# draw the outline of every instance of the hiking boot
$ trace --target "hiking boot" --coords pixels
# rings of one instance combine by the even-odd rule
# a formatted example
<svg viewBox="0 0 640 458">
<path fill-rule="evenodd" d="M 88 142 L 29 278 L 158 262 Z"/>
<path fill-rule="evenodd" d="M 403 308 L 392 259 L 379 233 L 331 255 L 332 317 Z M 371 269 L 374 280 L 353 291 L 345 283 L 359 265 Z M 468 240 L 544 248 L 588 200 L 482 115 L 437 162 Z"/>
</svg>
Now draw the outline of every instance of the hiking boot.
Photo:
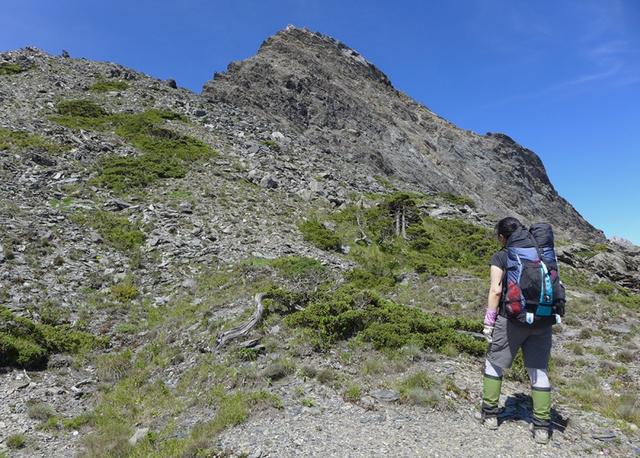
<svg viewBox="0 0 640 458">
<path fill-rule="evenodd" d="M 532 424 L 531 426 L 533 437 L 535 443 L 545 445 L 549 443 L 550 439 L 550 431 L 548 427 L 544 427 L 536 426 Z"/>
<path fill-rule="evenodd" d="M 498 427 L 498 417 L 495 415 L 483 415 L 482 424 L 488 429 L 492 430 L 496 430 Z"/>
<path fill-rule="evenodd" d="M 496 430 L 498 427 L 498 415 L 501 409 L 495 408 L 489 412 L 485 411 L 486 410 L 482 408 L 476 412 L 475 417 L 482 424 L 488 429 L 492 430 Z"/>
</svg>

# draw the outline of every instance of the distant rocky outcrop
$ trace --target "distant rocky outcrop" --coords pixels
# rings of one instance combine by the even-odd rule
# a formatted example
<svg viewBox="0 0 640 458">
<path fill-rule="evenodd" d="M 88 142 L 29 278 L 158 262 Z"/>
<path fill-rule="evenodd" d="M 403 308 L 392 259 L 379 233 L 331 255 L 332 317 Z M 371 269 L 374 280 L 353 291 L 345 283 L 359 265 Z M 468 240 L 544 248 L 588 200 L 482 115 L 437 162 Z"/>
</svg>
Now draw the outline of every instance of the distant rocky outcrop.
<svg viewBox="0 0 640 458">
<path fill-rule="evenodd" d="M 604 240 L 603 234 L 588 223 L 554 188 L 539 157 L 504 134 L 492 133 L 483 136 L 458 128 L 394 88 L 387 76 L 357 52 L 337 40 L 308 30 L 290 26 L 264 42 L 255 56 L 244 61 L 231 63 L 225 73 L 218 73 L 204 85 L 203 95 L 209 99 L 241 106 L 277 123 L 283 128 L 303 137 L 319 151 L 316 161 L 328 156 L 341 164 L 337 172 L 348 173 L 355 167 L 388 177 L 401 188 L 426 192 L 448 192 L 471 196 L 482 211 L 497 217 L 515 214 L 527 222 L 546 220 L 557 226 L 564 234 L 595 242 Z"/>
</svg>

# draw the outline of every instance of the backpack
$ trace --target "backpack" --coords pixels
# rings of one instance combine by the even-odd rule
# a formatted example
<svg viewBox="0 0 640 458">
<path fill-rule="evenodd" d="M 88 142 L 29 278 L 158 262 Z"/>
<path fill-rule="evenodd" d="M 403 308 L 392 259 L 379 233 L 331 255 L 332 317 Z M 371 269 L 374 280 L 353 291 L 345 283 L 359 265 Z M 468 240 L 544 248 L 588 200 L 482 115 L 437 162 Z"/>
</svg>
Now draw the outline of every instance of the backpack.
<svg viewBox="0 0 640 458">
<path fill-rule="evenodd" d="M 565 288 L 559 276 L 559 268 L 554 243 L 554 237 L 551 225 L 547 223 L 536 223 L 529 228 L 529 231 L 536 242 L 542 262 L 543 261 L 549 272 L 553 290 L 553 299 L 552 304 L 553 310 L 553 314 L 563 317 L 565 312 L 565 305 L 566 301 Z"/>
<path fill-rule="evenodd" d="M 560 281 L 557 262 L 555 253 L 553 233 L 550 225 L 546 223 L 539 223 L 532 226 L 528 231 L 523 227 L 514 232 L 507 243 L 507 269 L 505 275 L 503 297 L 503 309 L 506 316 L 514 320 L 528 325 L 560 322 L 555 316 L 563 316 L 565 299 L 564 288 Z"/>
</svg>

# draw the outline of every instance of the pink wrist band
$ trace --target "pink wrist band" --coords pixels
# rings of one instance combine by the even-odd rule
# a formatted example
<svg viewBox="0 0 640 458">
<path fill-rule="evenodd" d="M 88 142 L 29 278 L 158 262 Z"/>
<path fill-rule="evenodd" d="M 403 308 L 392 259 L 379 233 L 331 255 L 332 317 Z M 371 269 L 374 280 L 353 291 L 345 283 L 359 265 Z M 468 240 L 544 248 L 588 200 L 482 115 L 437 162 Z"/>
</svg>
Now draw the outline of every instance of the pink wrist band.
<svg viewBox="0 0 640 458">
<path fill-rule="evenodd" d="M 487 310 L 485 314 L 484 323 L 485 325 L 490 326 L 494 326 L 496 322 L 497 316 L 497 311 L 493 311 Z"/>
</svg>

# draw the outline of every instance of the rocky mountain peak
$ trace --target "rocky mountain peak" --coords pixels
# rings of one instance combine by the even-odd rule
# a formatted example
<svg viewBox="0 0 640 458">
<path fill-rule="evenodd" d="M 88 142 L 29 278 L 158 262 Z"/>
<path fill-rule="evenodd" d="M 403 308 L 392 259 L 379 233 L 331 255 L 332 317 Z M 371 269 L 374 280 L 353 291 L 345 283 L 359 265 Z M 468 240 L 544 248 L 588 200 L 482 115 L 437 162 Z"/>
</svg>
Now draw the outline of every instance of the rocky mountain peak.
<svg viewBox="0 0 640 458">
<path fill-rule="evenodd" d="M 365 78 L 369 78 L 385 86 L 392 87 L 390 79 L 374 65 L 365 59 L 361 54 L 335 38 L 303 28 L 290 25 L 264 41 L 257 53 L 275 54 L 284 56 L 304 52 L 304 58 L 307 64 L 329 65 L 334 70 L 340 70 L 345 74 L 352 76 L 358 75 Z"/>
<path fill-rule="evenodd" d="M 515 215 L 528 223 L 545 219 L 557 226 L 559 231 L 585 239 L 604 240 L 604 236 L 581 217 L 572 206 L 557 194 L 539 157 L 504 134 L 490 134 L 483 136 L 458 128 L 394 88 L 387 76 L 357 52 L 337 40 L 309 30 L 290 26 L 266 40 L 256 55 L 242 62 L 235 62 L 204 85 L 203 96 L 211 101 L 227 103 L 242 107 L 274 122 L 280 130 L 292 132 L 319 153 L 318 162 L 329 156 L 338 161 L 345 178 L 356 170 L 383 177 L 399 189 L 429 193 L 450 193 L 472 197 L 481 210 L 496 217 Z"/>
</svg>

